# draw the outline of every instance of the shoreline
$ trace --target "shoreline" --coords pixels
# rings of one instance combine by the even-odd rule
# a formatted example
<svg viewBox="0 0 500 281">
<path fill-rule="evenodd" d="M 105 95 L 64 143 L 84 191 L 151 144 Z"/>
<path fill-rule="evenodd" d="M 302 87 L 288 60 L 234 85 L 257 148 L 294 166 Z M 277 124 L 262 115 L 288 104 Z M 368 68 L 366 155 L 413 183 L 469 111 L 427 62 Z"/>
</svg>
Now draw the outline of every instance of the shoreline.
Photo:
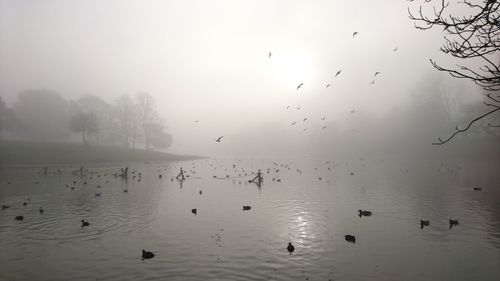
<svg viewBox="0 0 500 281">
<path fill-rule="evenodd" d="M 72 143 L 46 142 L 12 141 L 0 141 L 0 168 L 17 167 L 53 166 L 62 165 L 69 166 L 85 164 L 97 164 L 102 165 L 118 163 L 144 163 L 184 161 L 209 158 L 205 156 L 193 155 L 184 155 L 141 149 L 136 149 L 106 145 L 97 145 L 83 146 L 82 144 Z"/>
</svg>

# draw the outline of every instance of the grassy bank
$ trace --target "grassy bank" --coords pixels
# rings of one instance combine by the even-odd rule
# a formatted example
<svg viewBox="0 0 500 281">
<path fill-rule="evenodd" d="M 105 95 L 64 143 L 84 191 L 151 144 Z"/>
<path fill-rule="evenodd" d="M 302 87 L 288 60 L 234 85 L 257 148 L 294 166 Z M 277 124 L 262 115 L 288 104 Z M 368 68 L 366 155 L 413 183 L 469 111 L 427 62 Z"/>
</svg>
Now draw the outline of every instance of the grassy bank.
<svg viewBox="0 0 500 281">
<path fill-rule="evenodd" d="M 0 166 L 24 165 L 35 164 L 68 164 L 91 163 L 120 162 L 172 161 L 188 160 L 201 158 L 202 157 L 187 155 L 179 155 L 161 152 L 104 145 L 98 145 L 84 146 L 80 144 L 72 143 L 52 143 L 36 142 L 14 141 L 0 141 Z"/>
</svg>

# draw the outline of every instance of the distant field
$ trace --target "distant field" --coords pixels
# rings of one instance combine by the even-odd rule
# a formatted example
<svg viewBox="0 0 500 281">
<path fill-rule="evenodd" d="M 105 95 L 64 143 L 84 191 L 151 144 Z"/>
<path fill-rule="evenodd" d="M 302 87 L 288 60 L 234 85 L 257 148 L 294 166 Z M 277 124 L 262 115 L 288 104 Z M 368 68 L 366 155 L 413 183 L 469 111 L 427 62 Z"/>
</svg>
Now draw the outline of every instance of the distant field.
<svg viewBox="0 0 500 281">
<path fill-rule="evenodd" d="M 0 141 L 0 166 L 4 166 L 34 164 L 66 164 L 89 163 L 118 162 L 133 162 L 156 161 L 171 161 L 197 159 L 203 157 L 187 155 L 179 155 L 161 152 L 102 145 L 98 145 L 84 146 L 80 144 L 70 143 L 18 142 L 14 141 Z"/>
</svg>

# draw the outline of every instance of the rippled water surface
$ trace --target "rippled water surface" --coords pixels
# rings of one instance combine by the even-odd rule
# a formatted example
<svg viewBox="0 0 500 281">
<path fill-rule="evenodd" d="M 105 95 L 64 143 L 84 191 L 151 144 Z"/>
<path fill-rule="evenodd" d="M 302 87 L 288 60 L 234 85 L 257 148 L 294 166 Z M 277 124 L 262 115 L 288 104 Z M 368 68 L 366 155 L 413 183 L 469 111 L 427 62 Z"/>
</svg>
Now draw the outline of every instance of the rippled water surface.
<svg viewBox="0 0 500 281">
<path fill-rule="evenodd" d="M 478 162 L 413 162 L 361 159 L 346 161 L 332 161 L 312 159 L 270 161 L 266 160 L 209 159 L 188 162 L 130 165 L 132 173 L 127 181 L 113 175 L 119 171 L 119 166 L 96 165 L 87 167 L 88 173 L 83 177 L 70 173 L 75 167 L 50 167 L 47 177 L 36 168 L 3 168 L 0 173 L 0 204 L 11 207 L 0 211 L 0 280 L 496 280 L 500 280 L 500 193 L 498 163 Z M 262 169 L 265 182 L 261 187 L 247 182 L 258 169 Z M 173 178 L 182 166 L 189 176 L 182 184 Z M 141 249 L 153 251 L 156 256 L 150 260 L 141 260 Z M 370 210 L 374 214 L 369 217 L 358 217 L 358 209 Z M 343 239 L 346 234 L 356 235 L 356 243 L 348 243 Z M 421 218 L 430 219 L 430 226 L 421 229 L 419 223 Z M 295 245 L 295 253 L 289 254 L 286 249 L 288 241 Z M 449 228 L 449 218 L 459 219 L 459 225 Z M 90 226 L 81 228 L 81 219 L 90 222 Z M 248 211 L 241 210 L 244 204 L 253 207 Z M 24 221 L 13 220 L 18 215 L 24 215 Z M 481 187 L 482 191 L 474 191 L 472 187 Z M 197 208 L 196 216 L 190 211 Z"/>
</svg>

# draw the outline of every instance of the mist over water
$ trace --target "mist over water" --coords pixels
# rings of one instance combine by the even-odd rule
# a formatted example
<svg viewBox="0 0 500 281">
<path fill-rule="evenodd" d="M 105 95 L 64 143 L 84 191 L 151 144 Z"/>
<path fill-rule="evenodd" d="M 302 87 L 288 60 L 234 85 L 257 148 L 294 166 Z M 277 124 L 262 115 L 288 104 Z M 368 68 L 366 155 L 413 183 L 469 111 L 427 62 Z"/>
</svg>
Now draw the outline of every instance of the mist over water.
<svg viewBox="0 0 500 281">
<path fill-rule="evenodd" d="M 16 1 L 0 0 L 0 215 L 0 280 L 493 280 L 500 280 L 500 188 L 500 113 L 491 111 L 500 108 L 500 92 L 436 69 L 430 62 L 460 70 L 484 68 L 481 59 L 459 59 L 442 50 L 446 29 L 419 30 L 408 16 L 423 7 L 426 13 L 442 1 L 363 0 L 359 1 L 223 1 L 117 1 Z M 455 15 L 467 15 L 471 7 L 450 0 L 449 10 Z M 490 64 L 500 61 L 497 50 L 489 54 Z M 490 12 L 491 21 L 498 22 L 500 15 L 498 10 Z M 500 32 L 490 21 L 494 35 Z"/>
</svg>

